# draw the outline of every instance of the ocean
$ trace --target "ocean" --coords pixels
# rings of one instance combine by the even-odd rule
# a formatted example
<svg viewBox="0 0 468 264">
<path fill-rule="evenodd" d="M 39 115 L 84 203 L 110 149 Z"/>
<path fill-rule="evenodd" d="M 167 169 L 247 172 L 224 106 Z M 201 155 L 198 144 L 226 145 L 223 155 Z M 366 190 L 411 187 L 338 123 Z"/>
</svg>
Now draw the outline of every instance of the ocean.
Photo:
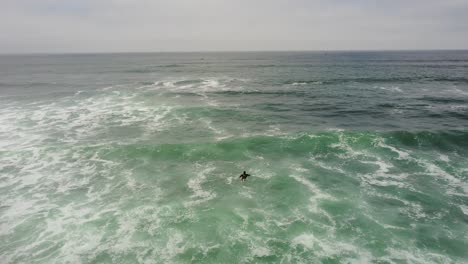
<svg viewBox="0 0 468 264">
<path fill-rule="evenodd" d="M 468 263 L 468 51 L 378 51 L 372 52 L 273 52 L 4 55 L 0 56 L 0 263 L 379 263 Z M 238 179 L 243 170 L 252 175 L 244 183 Z"/>
</svg>

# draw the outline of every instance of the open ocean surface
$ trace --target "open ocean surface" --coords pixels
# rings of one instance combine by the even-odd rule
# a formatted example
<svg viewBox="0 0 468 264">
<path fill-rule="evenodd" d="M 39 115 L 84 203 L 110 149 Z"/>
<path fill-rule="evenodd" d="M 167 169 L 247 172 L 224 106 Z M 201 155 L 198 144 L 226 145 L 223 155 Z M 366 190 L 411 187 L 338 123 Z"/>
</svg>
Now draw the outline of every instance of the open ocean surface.
<svg viewBox="0 0 468 264">
<path fill-rule="evenodd" d="M 0 55 L 0 263 L 363 263 L 468 263 L 468 51 L 402 52 L 280 52 L 47 55 Z M 238 176 L 245 170 L 253 176 L 240 183 Z"/>
</svg>

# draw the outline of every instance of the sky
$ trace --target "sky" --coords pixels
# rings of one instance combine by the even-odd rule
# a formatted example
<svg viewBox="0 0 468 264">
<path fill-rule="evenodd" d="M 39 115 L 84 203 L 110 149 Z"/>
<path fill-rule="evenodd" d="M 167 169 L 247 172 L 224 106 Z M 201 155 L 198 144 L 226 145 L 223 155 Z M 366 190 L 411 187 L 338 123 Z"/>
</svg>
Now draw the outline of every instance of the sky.
<svg viewBox="0 0 468 264">
<path fill-rule="evenodd" d="M 0 53 L 71 53 L 104 52 L 155 52 L 178 51 L 247 51 L 270 50 L 375 50 L 468 49 L 468 0 L 279 0 L 73 0 L 1 0 L 0 5 Z"/>
</svg>

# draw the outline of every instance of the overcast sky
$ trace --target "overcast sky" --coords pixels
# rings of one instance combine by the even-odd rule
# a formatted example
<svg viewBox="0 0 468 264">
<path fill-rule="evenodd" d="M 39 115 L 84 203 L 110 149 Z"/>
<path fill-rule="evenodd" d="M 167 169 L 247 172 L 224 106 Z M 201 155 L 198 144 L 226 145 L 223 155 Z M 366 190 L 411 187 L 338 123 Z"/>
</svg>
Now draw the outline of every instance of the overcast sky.
<svg viewBox="0 0 468 264">
<path fill-rule="evenodd" d="M 133 52 L 156 51 L 210 51 L 233 50 L 327 50 L 438 49 L 468 49 L 468 0 L 269 0 L 62 0 L 0 0 L 0 53 L 73 52 Z"/>
</svg>

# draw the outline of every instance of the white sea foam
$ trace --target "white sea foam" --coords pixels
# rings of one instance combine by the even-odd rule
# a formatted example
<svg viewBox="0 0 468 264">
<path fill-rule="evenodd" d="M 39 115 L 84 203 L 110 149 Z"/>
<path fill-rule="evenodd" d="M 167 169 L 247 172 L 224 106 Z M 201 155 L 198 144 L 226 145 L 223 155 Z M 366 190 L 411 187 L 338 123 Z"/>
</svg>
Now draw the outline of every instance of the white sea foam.
<svg viewBox="0 0 468 264">
<path fill-rule="evenodd" d="M 464 205 L 459 205 L 459 207 L 463 213 L 464 214 L 468 216 L 468 206 Z"/>
<path fill-rule="evenodd" d="M 450 160 L 448 156 L 443 154 L 439 154 L 439 159 L 445 162 L 450 162 Z"/>
<path fill-rule="evenodd" d="M 390 149 L 392 151 L 398 154 L 398 159 L 402 160 L 409 159 L 407 158 L 411 155 L 409 154 L 411 153 L 403 151 L 396 148 L 392 146 L 385 144 L 384 140 L 381 138 L 377 138 L 375 141 L 377 146 Z"/>
<path fill-rule="evenodd" d="M 98 134 L 110 127 L 132 127 L 143 126 L 145 133 L 151 133 L 162 129 L 171 122 L 165 122 L 162 120 L 170 114 L 172 107 L 163 105 L 159 106 L 151 106 L 140 100 L 135 100 L 136 95 L 120 95 L 118 90 L 111 93 L 98 94 L 95 96 L 84 99 L 76 100 L 71 97 L 65 97 L 56 102 L 37 105 L 32 108 L 22 109 L 10 109 L 11 115 L 1 115 L 3 120 L 8 122 L 9 126 L 3 127 L 1 133 L 10 133 L 17 130 L 20 123 L 30 122 L 34 123 L 34 127 L 29 127 L 21 126 L 21 137 L 16 140 L 27 139 L 26 143 L 33 143 L 41 139 L 47 139 L 48 135 L 54 133 L 62 133 L 64 137 L 58 139 L 64 141 L 77 140 Z M 12 144 L 11 139 L 7 142 Z"/>
<path fill-rule="evenodd" d="M 328 257 L 339 256 L 347 263 L 371 263 L 374 259 L 371 253 L 365 249 L 352 244 L 353 243 L 341 241 L 335 238 L 333 234 L 330 234 L 327 239 L 322 238 L 318 238 L 310 233 L 304 233 L 292 239 L 291 244 L 293 248 L 297 247 L 299 245 L 303 246 L 308 250 L 313 252 L 321 257 Z"/>
<path fill-rule="evenodd" d="M 342 169 L 336 166 L 331 166 L 322 161 L 318 160 L 316 157 L 312 157 L 309 159 L 313 164 L 330 171 L 333 171 L 345 174 L 345 171 Z"/>
<path fill-rule="evenodd" d="M 396 186 L 400 188 L 414 190 L 414 188 L 409 184 L 408 184 L 406 180 L 409 175 L 406 173 L 398 173 L 400 174 L 393 173 L 389 173 L 389 170 L 395 166 L 392 163 L 385 161 L 378 157 L 377 160 L 371 161 L 361 161 L 361 163 L 375 165 L 379 168 L 377 170 L 371 173 L 361 175 L 361 179 L 366 183 L 371 185 L 384 187 L 389 186 Z"/>
<path fill-rule="evenodd" d="M 460 183 L 461 182 L 460 179 L 457 178 L 451 174 L 445 171 L 436 165 L 422 160 L 419 160 L 420 164 L 422 164 L 427 170 L 430 174 L 441 177 L 448 181 L 451 184 L 455 185 Z"/>
<path fill-rule="evenodd" d="M 301 167 L 298 165 L 296 165 L 291 168 L 297 171 L 296 173 L 293 173 L 289 175 L 292 178 L 298 182 L 304 185 L 310 191 L 311 195 L 310 199 L 310 203 L 308 207 L 309 211 L 316 213 L 320 213 L 324 215 L 332 222 L 333 222 L 332 217 L 326 212 L 319 208 L 319 201 L 322 200 L 333 200 L 334 198 L 330 195 L 322 191 L 314 184 L 303 176 L 300 174 L 303 174 L 300 169 L 296 169 Z"/>
<path fill-rule="evenodd" d="M 168 241 L 166 245 L 166 249 L 163 253 L 162 256 L 165 261 L 172 261 L 173 258 L 179 254 L 184 252 L 185 248 L 184 238 L 182 234 L 178 232 L 175 232 L 174 234 L 170 236 Z"/>
<path fill-rule="evenodd" d="M 401 87 L 395 86 L 386 87 L 382 86 L 378 86 L 377 88 L 384 90 L 390 91 L 393 92 L 400 92 L 398 93 L 404 92 L 399 88 Z"/>
<path fill-rule="evenodd" d="M 447 257 L 436 253 L 430 252 L 422 252 L 415 248 L 388 248 L 388 256 L 384 257 L 384 259 L 393 263 L 399 263 L 403 261 L 409 263 L 415 264 L 434 263 L 451 263 L 452 261 Z"/>
<path fill-rule="evenodd" d="M 346 151 L 345 152 L 345 154 L 338 154 L 339 157 L 343 159 L 347 159 L 353 157 L 357 157 L 365 154 L 361 151 L 358 151 L 353 149 L 348 142 L 348 140 L 354 140 L 352 139 L 347 139 L 344 133 L 340 133 L 343 131 L 338 129 L 339 130 L 332 130 L 339 132 L 339 133 L 338 137 L 339 141 L 338 143 L 334 143 L 330 145 L 333 149 L 334 148 Z"/>
<path fill-rule="evenodd" d="M 251 250 L 252 255 L 253 255 L 257 257 L 263 257 L 270 256 L 272 253 L 270 249 L 266 247 L 258 246 L 254 247 Z"/>
<path fill-rule="evenodd" d="M 447 191 L 448 194 L 453 194 L 457 193 L 456 189 L 460 186 L 464 190 L 464 186 L 468 186 L 468 184 L 462 181 L 454 175 L 444 170 L 440 167 L 432 162 L 424 159 L 418 159 L 411 157 L 411 152 L 407 152 L 396 148 L 385 143 L 382 139 L 378 138 L 375 142 L 377 146 L 390 149 L 392 151 L 398 154 L 398 160 L 406 160 L 414 162 L 426 170 L 429 175 L 436 176 L 446 180 L 449 184 Z M 364 177 L 368 183 L 381 186 L 397 186 L 403 188 L 408 188 L 414 191 L 415 188 L 407 184 L 405 180 L 409 175 L 405 173 L 397 174 L 392 174 L 388 173 L 389 169 L 394 165 L 386 162 L 380 158 L 377 158 L 377 161 L 361 161 L 364 163 L 374 164 L 380 167 L 374 174 L 368 175 L 364 175 Z M 450 162 L 450 158 L 444 154 L 439 154 L 439 159 L 445 162 Z M 458 195 L 467 195 L 468 188 L 463 193 Z M 389 181 L 388 178 L 392 178 L 398 181 Z M 382 179 L 375 178 L 373 175 L 384 178 Z"/>
<path fill-rule="evenodd" d="M 157 84 L 164 86 L 163 87 L 173 88 L 177 86 L 173 83 L 175 82 L 167 81 L 165 82 L 161 82 Z"/>
<path fill-rule="evenodd" d="M 223 129 L 217 128 L 212 124 L 212 120 L 206 119 L 201 119 L 202 122 L 205 123 L 206 127 L 207 127 L 212 131 L 213 131 L 216 136 L 216 140 L 219 141 L 232 137 L 232 134 L 228 133 Z"/>
<path fill-rule="evenodd" d="M 103 188 L 99 188 L 99 181 L 104 181 L 129 174 L 126 170 L 115 173 L 120 164 L 103 158 L 97 153 L 83 154 L 83 149 L 95 147 L 104 144 L 76 144 L 83 135 L 74 135 L 68 131 L 78 124 L 88 125 L 96 117 L 99 121 L 98 113 L 111 114 L 113 108 L 106 109 L 106 105 L 101 106 L 93 99 L 75 104 L 68 98 L 63 98 L 55 103 L 34 105 L 30 115 L 27 114 L 30 109 L 9 109 L 14 111 L 11 116 L 0 115 L 2 119 L 9 119 L 8 126 L 2 126 L 3 132 L 8 133 L 18 130 L 22 133 L 14 133 L 18 138 L 7 138 L 9 144 L 5 144 L 12 155 L 0 161 L 0 167 L 19 168 L 6 176 L 7 181 L 1 181 L 8 186 L 14 186 L 7 195 L 16 199 L 7 199 L 2 195 L 2 206 L 9 206 L 0 222 L 2 230 L 13 230 L 32 217 L 42 217 L 43 213 L 58 211 L 59 213 L 48 217 L 43 224 L 39 219 L 37 226 L 28 238 L 27 245 L 10 252 L 1 258 L 12 260 L 26 256 L 35 257 L 41 254 L 41 258 L 46 257 L 46 250 L 55 248 L 51 241 L 63 241 L 62 245 L 53 251 L 61 262 L 80 263 L 100 250 L 108 250 L 106 244 L 100 245 L 103 233 L 98 230 L 87 231 L 76 227 L 101 218 L 106 213 L 112 213 L 116 205 L 106 205 L 109 209 L 96 208 L 96 203 L 102 203 L 103 196 L 108 195 L 118 186 L 122 186 L 119 181 L 113 184 L 105 184 Z M 126 234 L 120 234 L 119 240 L 121 244 L 116 243 L 112 250 L 116 251 L 128 249 L 134 242 L 129 240 L 125 241 Z M 56 148 L 48 134 L 64 132 L 65 137 L 60 148 Z M 83 134 L 99 130 L 103 124 L 93 124 L 80 130 Z M 84 199 L 79 194 L 73 203 L 63 204 L 71 193 L 85 193 Z M 135 111 L 135 108 L 127 108 L 123 105 L 122 109 L 117 109 L 113 114 Z M 28 127 L 21 123 L 31 122 L 34 126 Z M 134 232 L 133 227 L 127 234 L 129 238 Z M 107 103 L 108 99 L 102 98 L 101 102 Z M 122 97 L 113 92 L 111 96 Z M 129 125 L 135 124 L 127 119 Z M 55 197 L 64 197 L 63 201 Z M 152 223 L 157 223 L 156 219 L 152 219 Z M 148 117 L 142 117 L 144 121 Z M 157 200 L 155 195 L 152 199 Z"/>
<path fill-rule="evenodd" d="M 468 96 L 468 91 L 461 90 L 460 88 L 455 87 L 451 90 L 449 91 L 457 95 Z"/>
<path fill-rule="evenodd" d="M 390 112 L 392 114 L 400 115 L 406 112 L 402 109 L 391 109 Z"/>
<path fill-rule="evenodd" d="M 307 85 L 307 83 L 305 82 L 295 82 L 290 85 L 296 86 Z"/>
<path fill-rule="evenodd" d="M 311 234 L 301 234 L 293 239 L 292 241 L 292 245 L 294 246 L 298 245 L 302 245 L 310 249 L 313 249 L 315 244 L 317 243 L 316 240 L 316 238 Z"/>
<path fill-rule="evenodd" d="M 310 190 L 313 195 L 314 198 L 319 199 L 329 199 L 332 197 L 327 194 L 322 192 L 321 192 L 319 188 L 311 182 L 306 179 L 302 176 L 292 174 L 289 176 L 305 186 Z"/>
<path fill-rule="evenodd" d="M 197 165 L 198 169 L 202 169 L 197 173 L 196 177 L 192 178 L 188 181 L 187 186 L 191 189 L 193 193 L 191 201 L 185 203 L 185 205 L 189 207 L 195 205 L 208 201 L 216 197 L 216 193 L 202 189 L 202 185 L 206 179 L 208 174 L 210 174 L 215 168 L 214 166 L 210 166 L 202 167 L 199 165 Z"/>
<path fill-rule="evenodd" d="M 310 84 L 315 85 L 320 85 L 324 83 L 320 81 L 314 81 L 312 82 L 295 82 L 290 84 L 293 86 L 302 86 Z"/>
<path fill-rule="evenodd" d="M 205 89 L 215 89 L 220 88 L 225 86 L 218 81 L 220 80 L 212 79 L 205 79 L 207 80 L 203 80 L 202 85 L 201 87 Z"/>
</svg>

